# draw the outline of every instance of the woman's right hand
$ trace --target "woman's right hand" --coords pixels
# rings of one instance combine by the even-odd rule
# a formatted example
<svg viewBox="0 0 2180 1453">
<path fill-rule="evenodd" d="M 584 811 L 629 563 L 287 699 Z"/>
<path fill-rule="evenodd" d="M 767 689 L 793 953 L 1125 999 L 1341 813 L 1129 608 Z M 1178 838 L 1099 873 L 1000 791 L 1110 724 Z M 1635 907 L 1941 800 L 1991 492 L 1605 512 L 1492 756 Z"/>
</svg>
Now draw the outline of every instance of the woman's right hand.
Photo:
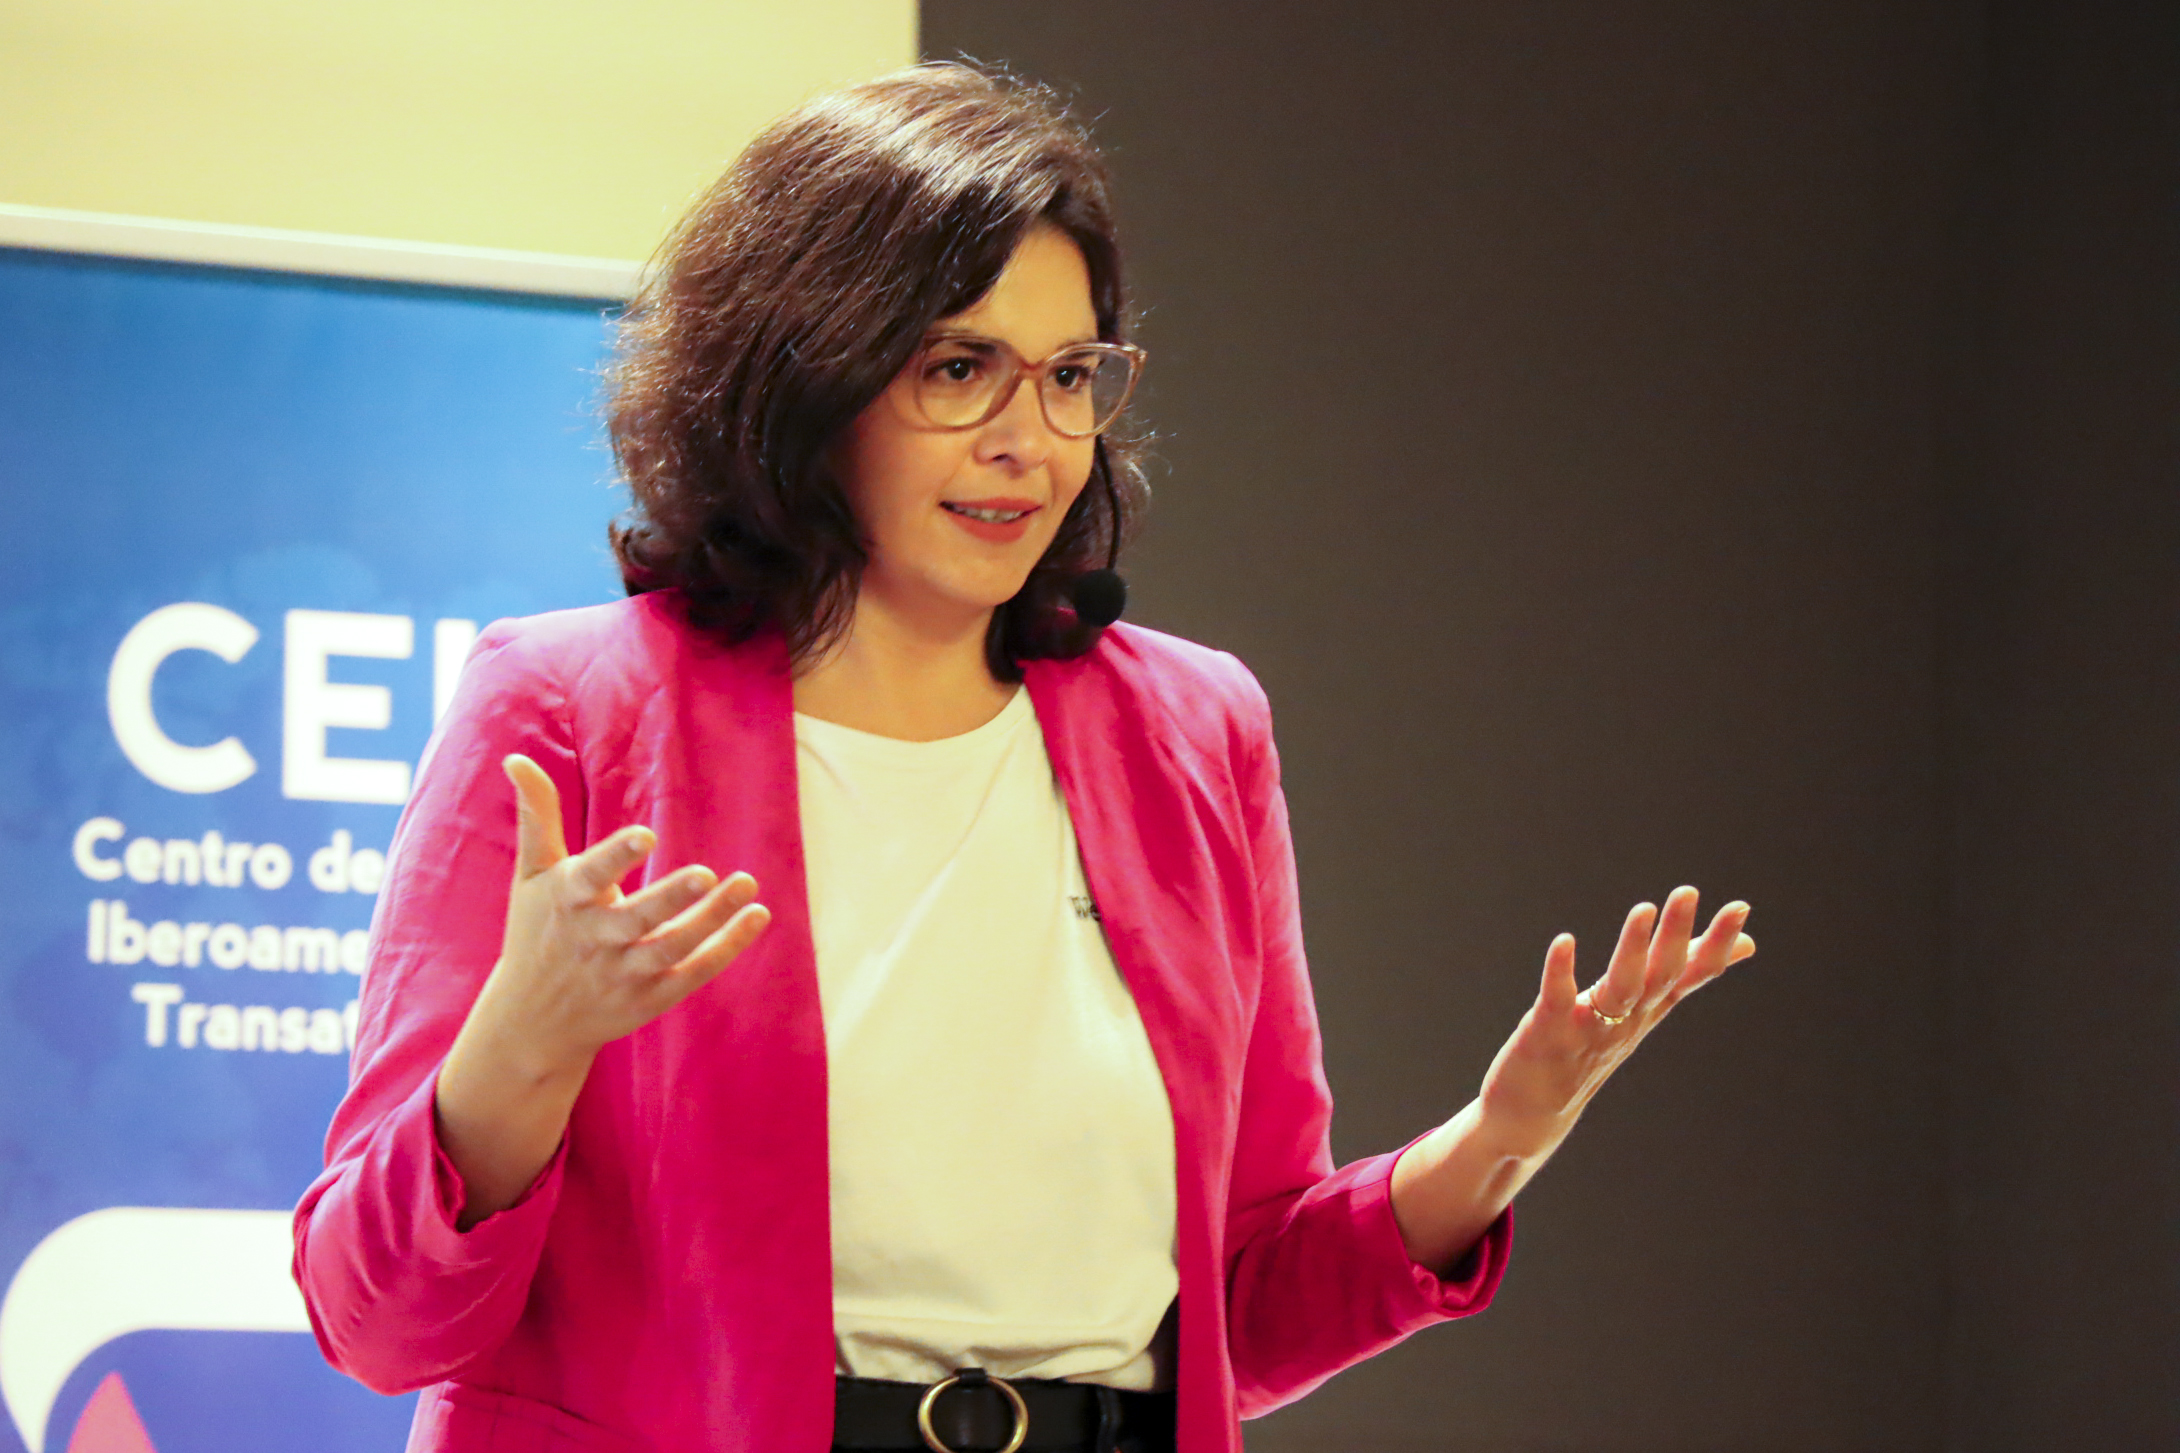
<svg viewBox="0 0 2180 1453">
<path fill-rule="evenodd" d="M 757 938 L 769 921 L 769 911 L 754 901 L 758 885 L 746 872 L 722 880 L 707 866 L 688 865 L 625 897 L 616 886 L 656 848 L 656 835 L 646 826 L 625 827 L 579 854 L 567 853 L 557 790 L 544 771 L 519 753 L 506 758 L 502 766 L 516 790 L 519 818 L 517 854 L 502 950 L 477 1007 L 515 1024 L 540 1067 L 586 1066 L 600 1047 L 649 1023 L 708 982 Z"/>
<path fill-rule="evenodd" d="M 647 827 L 627 827 L 572 857 L 566 849 L 557 790 L 541 768 L 518 753 L 502 763 L 518 797 L 518 845 L 502 951 L 441 1068 L 435 1100 L 442 1143 L 464 1180 L 465 1198 L 458 1224 L 466 1227 L 516 1202 L 550 1160 L 597 1050 L 658 1017 L 711 980 L 760 935 L 770 919 L 747 872 L 720 879 L 706 866 L 686 866 L 627 896 L 616 885 L 657 846 Z"/>
</svg>

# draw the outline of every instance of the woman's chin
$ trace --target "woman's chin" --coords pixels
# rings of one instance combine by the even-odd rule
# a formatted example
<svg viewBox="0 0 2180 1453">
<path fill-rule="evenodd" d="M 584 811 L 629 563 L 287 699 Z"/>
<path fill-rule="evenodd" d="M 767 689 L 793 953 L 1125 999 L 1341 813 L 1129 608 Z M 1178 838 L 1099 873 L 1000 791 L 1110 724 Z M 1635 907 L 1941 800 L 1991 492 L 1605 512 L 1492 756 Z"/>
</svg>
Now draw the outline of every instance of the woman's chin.
<svg viewBox="0 0 2180 1453">
<path fill-rule="evenodd" d="M 963 627 L 978 624 L 1020 592 L 1028 577 L 1028 569 L 1001 574 L 987 571 L 938 573 L 912 582 L 889 582 L 866 574 L 862 587 L 864 599 L 882 605 L 891 613 L 934 623 L 943 621 Z"/>
</svg>

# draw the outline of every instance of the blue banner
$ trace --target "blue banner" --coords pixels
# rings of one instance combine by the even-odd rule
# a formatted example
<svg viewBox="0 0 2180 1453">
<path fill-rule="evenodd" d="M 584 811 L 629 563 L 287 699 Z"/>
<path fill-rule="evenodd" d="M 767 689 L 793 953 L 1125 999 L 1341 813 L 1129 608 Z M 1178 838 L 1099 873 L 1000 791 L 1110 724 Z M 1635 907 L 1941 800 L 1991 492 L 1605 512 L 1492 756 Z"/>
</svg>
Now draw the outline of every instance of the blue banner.
<svg viewBox="0 0 2180 1453">
<path fill-rule="evenodd" d="M 10 526 L 0 536 L 0 1218 L 0 1448 L 39 1453 L 272 1453 L 306 1444 L 325 1453 L 389 1453 L 405 1438 L 412 1399 L 376 1396 L 323 1365 L 288 1277 L 287 1213 L 321 1164 L 323 1131 L 344 1086 L 366 927 L 411 769 L 478 625 L 619 594 L 603 531 L 619 502 L 595 407 L 611 327 L 597 305 L 0 251 L 0 473 Z"/>
</svg>

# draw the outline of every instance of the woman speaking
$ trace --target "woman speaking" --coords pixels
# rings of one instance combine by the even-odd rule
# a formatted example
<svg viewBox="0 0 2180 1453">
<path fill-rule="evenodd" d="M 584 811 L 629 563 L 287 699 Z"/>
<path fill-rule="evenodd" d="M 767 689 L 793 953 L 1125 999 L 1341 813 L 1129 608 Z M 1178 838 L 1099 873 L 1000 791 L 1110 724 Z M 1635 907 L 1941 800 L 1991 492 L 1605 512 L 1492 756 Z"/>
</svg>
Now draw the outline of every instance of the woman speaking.
<svg viewBox="0 0 2180 1453">
<path fill-rule="evenodd" d="M 1511 1203 L 1603 1082 L 1683 996 L 1754 950 L 1735 902 L 1697 934 L 1694 890 L 1631 911 L 1601 979 L 1578 991 L 1571 938 L 1550 945 L 1538 994 L 1468 1106 L 1403 1149 L 1337 1168 L 1267 701 L 1233 657 L 1113 620 L 1117 557 L 1146 500 L 1123 414 L 1139 372 L 1102 160 L 1042 90 L 959 66 L 933 64 L 819 98 L 760 135 L 682 224 L 625 323 L 610 425 L 635 504 L 612 538 L 630 598 L 488 628 L 420 769 L 378 907 L 351 1084 L 296 1222 L 296 1271 L 326 1356 L 378 1390 L 421 1389 L 414 1453 L 595 1449 L 701 1453 L 822 1453 L 822 1449 L 1234 1453 L 1239 1425 L 1426 1325 L 1485 1306 L 1505 1268 Z"/>
</svg>

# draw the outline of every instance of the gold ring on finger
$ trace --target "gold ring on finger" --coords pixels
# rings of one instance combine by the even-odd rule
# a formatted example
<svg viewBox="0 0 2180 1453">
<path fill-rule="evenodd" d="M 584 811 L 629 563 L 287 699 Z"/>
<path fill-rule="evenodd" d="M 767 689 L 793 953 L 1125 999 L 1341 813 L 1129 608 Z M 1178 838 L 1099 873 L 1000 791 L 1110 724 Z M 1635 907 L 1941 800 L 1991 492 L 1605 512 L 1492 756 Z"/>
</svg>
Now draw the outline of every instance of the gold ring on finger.
<svg viewBox="0 0 2180 1453">
<path fill-rule="evenodd" d="M 1634 1012 L 1634 1006 L 1617 1015 L 1607 1014 L 1592 999 L 1587 1006 L 1599 1023 L 1609 1027 L 1624 1023 Z"/>
</svg>

